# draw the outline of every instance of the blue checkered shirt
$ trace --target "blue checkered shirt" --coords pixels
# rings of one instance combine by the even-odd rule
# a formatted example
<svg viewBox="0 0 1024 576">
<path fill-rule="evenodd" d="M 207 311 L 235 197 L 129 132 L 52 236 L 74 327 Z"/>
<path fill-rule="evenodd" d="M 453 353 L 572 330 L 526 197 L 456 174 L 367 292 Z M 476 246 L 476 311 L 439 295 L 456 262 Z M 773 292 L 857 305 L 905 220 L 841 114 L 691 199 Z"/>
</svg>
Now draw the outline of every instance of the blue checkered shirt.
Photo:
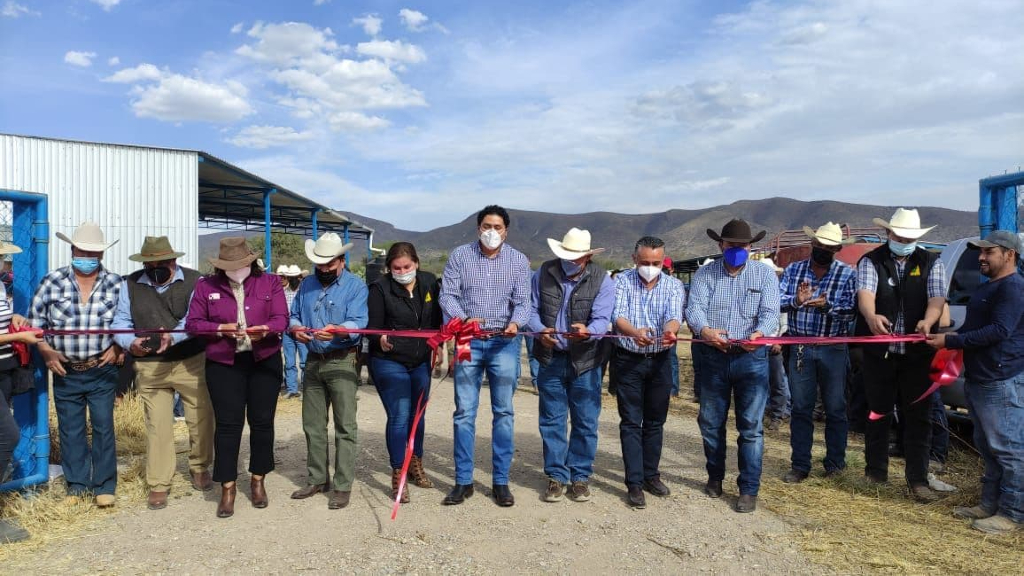
<svg viewBox="0 0 1024 576">
<path fill-rule="evenodd" d="M 521 328 L 526 327 L 530 314 L 530 282 L 532 273 L 528 257 L 505 243 L 492 259 L 484 255 L 478 241 L 458 247 L 452 251 L 444 270 L 439 300 L 446 322 L 452 318 L 482 318 L 484 330 L 503 330 L 511 321 Z"/>
<path fill-rule="evenodd" d="M 708 327 L 727 330 L 726 339 L 739 340 L 748 338 L 755 330 L 766 336 L 776 334 L 779 329 L 780 308 L 779 301 L 779 284 L 773 268 L 758 261 L 749 261 L 736 276 L 729 276 L 722 261 L 720 258 L 698 270 L 691 280 L 689 300 L 686 310 L 686 320 L 692 332 L 698 338 L 703 328 Z"/>
<path fill-rule="evenodd" d="M 859 261 L 857 271 L 857 290 L 866 290 L 875 295 L 879 281 L 877 271 L 869 258 L 864 257 Z M 927 279 L 927 298 L 945 297 L 946 274 L 944 265 L 940 258 L 935 260 Z M 907 330 L 902 312 L 897 312 L 897 316 L 891 328 L 891 333 L 895 335 L 905 335 Z M 904 354 L 906 350 L 906 342 L 890 343 L 889 352 L 899 354 Z M 894 258 L 898 276 L 903 276 L 907 260 Z"/>
<path fill-rule="evenodd" d="M 797 336 L 823 337 L 846 336 L 851 333 L 855 312 L 855 294 L 857 275 L 853 267 L 838 261 L 833 261 L 825 275 L 819 280 L 812 270 L 810 260 L 803 260 L 787 266 L 780 281 L 780 303 L 782 312 L 788 313 L 787 322 L 789 334 Z M 812 298 L 825 297 L 827 304 L 826 308 L 796 306 L 796 298 L 799 285 L 806 281 L 812 289 Z"/>
<path fill-rule="evenodd" d="M 659 341 L 666 325 L 673 320 L 682 323 L 686 294 L 684 286 L 678 279 L 663 273 L 652 289 L 648 290 L 635 269 L 629 269 L 616 276 L 615 303 L 612 316 L 614 322 L 619 318 L 624 318 L 637 329 L 649 328 L 657 342 L 648 346 L 640 347 L 633 339 L 616 338 L 615 343 L 620 347 L 635 353 L 654 353 L 666 349 Z"/>
<path fill-rule="evenodd" d="M 71 267 L 67 266 L 48 273 L 42 280 L 33 297 L 28 318 L 34 328 L 60 330 L 104 330 L 111 329 L 118 303 L 122 280 L 119 275 L 109 272 L 101 266 L 97 274 L 94 287 L 85 304 L 81 303 L 79 289 Z M 65 355 L 71 361 L 84 361 L 103 352 L 115 342 L 110 334 L 90 334 L 86 335 L 47 336 L 46 341 L 51 347 Z"/>
</svg>

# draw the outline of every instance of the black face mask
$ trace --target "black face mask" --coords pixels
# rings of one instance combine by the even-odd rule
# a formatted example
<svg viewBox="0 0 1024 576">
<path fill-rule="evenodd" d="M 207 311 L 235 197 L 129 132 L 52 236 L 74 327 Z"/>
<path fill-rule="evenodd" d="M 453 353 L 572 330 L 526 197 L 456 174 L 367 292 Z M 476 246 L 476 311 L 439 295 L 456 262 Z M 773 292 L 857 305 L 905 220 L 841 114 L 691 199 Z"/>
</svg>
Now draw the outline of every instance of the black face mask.
<svg viewBox="0 0 1024 576">
<path fill-rule="evenodd" d="M 826 249 L 818 247 L 812 247 L 811 259 L 816 264 L 820 266 L 830 266 L 835 257 L 835 253 Z"/>
<path fill-rule="evenodd" d="M 317 267 L 315 270 L 315 275 L 317 279 L 320 283 L 324 285 L 328 285 L 332 283 L 337 279 L 338 275 L 337 271 L 323 271 Z"/>
<path fill-rule="evenodd" d="M 157 285 L 164 285 L 171 277 L 171 271 L 169 267 L 161 266 L 149 267 L 145 268 L 145 273 L 152 282 Z"/>
<path fill-rule="evenodd" d="M 300 283 L 300 278 L 294 277 L 287 279 L 287 281 L 290 289 L 295 290 L 298 286 Z"/>
</svg>

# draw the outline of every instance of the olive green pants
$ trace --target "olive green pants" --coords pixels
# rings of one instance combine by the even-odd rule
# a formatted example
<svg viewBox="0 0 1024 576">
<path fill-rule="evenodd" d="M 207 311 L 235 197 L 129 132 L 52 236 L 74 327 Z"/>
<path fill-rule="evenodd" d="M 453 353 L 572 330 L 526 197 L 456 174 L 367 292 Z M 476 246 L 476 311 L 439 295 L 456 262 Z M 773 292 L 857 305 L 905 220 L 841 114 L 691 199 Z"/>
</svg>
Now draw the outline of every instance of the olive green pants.
<svg viewBox="0 0 1024 576">
<path fill-rule="evenodd" d="M 342 491 L 351 491 L 354 475 L 357 450 L 357 380 L 352 357 L 341 359 L 321 361 L 308 357 L 303 379 L 302 419 L 307 446 L 307 482 L 311 485 L 325 484 L 328 480 L 329 453 L 328 438 L 328 412 L 332 411 L 335 433 L 335 463 L 332 489 Z"/>
</svg>

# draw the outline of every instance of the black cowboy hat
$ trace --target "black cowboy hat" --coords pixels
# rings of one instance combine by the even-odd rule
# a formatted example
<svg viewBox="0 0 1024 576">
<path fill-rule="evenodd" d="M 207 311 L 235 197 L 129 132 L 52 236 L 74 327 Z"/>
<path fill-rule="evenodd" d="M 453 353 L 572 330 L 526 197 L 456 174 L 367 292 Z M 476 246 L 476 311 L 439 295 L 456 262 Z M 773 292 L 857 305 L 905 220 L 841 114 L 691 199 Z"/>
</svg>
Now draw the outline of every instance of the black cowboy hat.
<svg viewBox="0 0 1024 576">
<path fill-rule="evenodd" d="M 711 229 L 706 230 L 709 237 L 717 242 L 743 243 L 746 244 L 758 242 L 766 236 L 766 231 L 763 230 L 753 237 L 751 231 L 749 224 L 745 221 L 741 219 L 732 219 L 724 226 L 720 235 Z"/>
</svg>

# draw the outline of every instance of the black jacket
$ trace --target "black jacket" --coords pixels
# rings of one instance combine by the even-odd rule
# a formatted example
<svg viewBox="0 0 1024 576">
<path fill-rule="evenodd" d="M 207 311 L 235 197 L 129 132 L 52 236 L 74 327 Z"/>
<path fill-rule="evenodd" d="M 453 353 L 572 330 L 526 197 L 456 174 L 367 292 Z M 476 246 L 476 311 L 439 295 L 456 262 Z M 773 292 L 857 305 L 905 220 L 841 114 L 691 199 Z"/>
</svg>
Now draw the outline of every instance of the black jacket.
<svg viewBox="0 0 1024 576">
<path fill-rule="evenodd" d="M 389 273 L 384 275 L 369 285 L 368 303 L 368 329 L 400 330 L 437 329 L 441 324 L 441 310 L 438 303 L 439 283 L 433 274 L 423 271 L 418 271 L 414 290 L 411 296 L 405 287 L 392 279 Z M 411 368 L 430 360 L 431 351 L 424 338 L 388 338 L 393 347 L 388 353 L 380 349 L 380 336 L 369 336 L 371 356 L 395 361 Z"/>
</svg>

